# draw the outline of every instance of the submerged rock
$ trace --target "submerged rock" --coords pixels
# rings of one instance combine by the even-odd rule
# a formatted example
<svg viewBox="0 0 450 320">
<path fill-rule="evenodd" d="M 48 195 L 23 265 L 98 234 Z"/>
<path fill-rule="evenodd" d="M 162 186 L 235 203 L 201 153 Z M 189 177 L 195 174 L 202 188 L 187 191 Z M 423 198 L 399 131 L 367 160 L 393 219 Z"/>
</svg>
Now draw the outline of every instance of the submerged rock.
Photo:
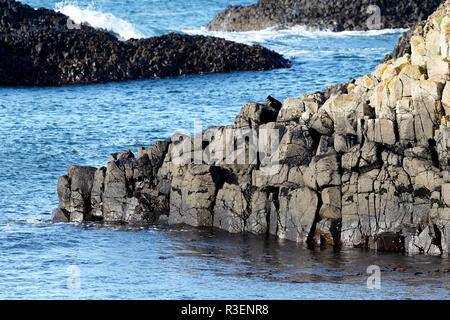
<svg viewBox="0 0 450 320">
<path fill-rule="evenodd" d="M 148 78 L 167 77 L 183 75 L 237 71 L 262 70 L 289 67 L 289 62 L 280 55 L 274 52 L 257 45 L 250 46 L 212 37 L 194 36 L 173 33 L 166 35 L 144 39 L 131 39 L 127 41 L 119 41 L 113 34 L 84 25 L 73 26 L 73 22 L 65 15 L 46 9 L 35 9 L 11 0 L 0 1 L 0 86 L 46 86 L 93 83 Z"/>
<path fill-rule="evenodd" d="M 425 33 L 414 31 L 411 42 L 412 53 L 380 64 L 372 73 L 314 94 L 306 94 L 299 98 L 287 98 L 283 103 L 269 96 L 264 104 L 250 102 L 244 105 L 232 126 L 207 128 L 202 135 L 192 137 L 175 135 L 169 140 L 157 142 L 152 148 L 140 148 L 137 160 L 130 151 L 112 155 L 106 168 L 69 167 L 68 174 L 61 177 L 58 183 L 60 208 L 55 214 L 55 221 L 95 220 L 108 222 L 149 223 L 168 218 L 168 223 L 217 228 L 234 233 L 250 233 L 294 241 L 308 246 L 363 247 L 383 251 L 406 252 L 412 254 L 447 255 L 450 245 L 450 118 L 448 107 L 450 24 L 450 0 L 448 0 L 424 24 Z"/>
<path fill-rule="evenodd" d="M 365 30 L 395 28 L 408 28 L 413 26 L 419 21 L 426 19 L 440 4 L 442 0 L 408 0 L 386 1 L 381 0 L 367 1 L 337 0 L 297 0 L 289 1 L 267 0 L 258 0 L 256 4 L 245 7 L 241 6 L 230 6 L 216 16 L 207 26 L 207 30 L 224 31 L 249 31 L 266 29 L 272 27 L 285 28 L 297 25 L 306 26 L 313 29 L 326 29 L 334 31 L 353 30 Z"/>
</svg>

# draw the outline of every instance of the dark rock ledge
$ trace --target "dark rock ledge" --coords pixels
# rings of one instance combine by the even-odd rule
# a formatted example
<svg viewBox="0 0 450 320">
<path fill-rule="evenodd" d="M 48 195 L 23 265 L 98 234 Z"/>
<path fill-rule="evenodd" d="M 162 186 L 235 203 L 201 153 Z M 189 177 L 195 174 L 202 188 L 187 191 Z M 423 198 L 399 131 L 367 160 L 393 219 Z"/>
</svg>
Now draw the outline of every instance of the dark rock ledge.
<svg viewBox="0 0 450 320">
<path fill-rule="evenodd" d="M 284 28 L 297 25 L 301 25 L 316 29 L 326 29 L 334 31 L 379 29 L 392 28 L 410 28 L 418 22 L 426 19 L 442 2 L 441 0 L 322 0 L 259 0 L 256 4 L 245 7 L 241 6 L 230 6 L 216 16 L 207 26 L 207 30 L 222 31 L 243 31 L 260 30 L 272 27 Z M 375 4 L 380 9 L 372 9 Z M 369 28 L 367 21 L 372 22 Z M 380 16 L 379 22 L 375 17 Z"/>
<path fill-rule="evenodd" d="M 300 98 L 288 98 L 282 103 L 270 96 L 264 104 L 246 103 L 232 126 L 207 128 L 201 137 L 174 136 L 149 148 L 140 147 L 137 157 L 129 151 L 112 155 L 106 168 L 69 166 L 68 173 L 58 180 L 59 208 L 54 211 L 54 220 L 62 222 L 96 221 L 122 223 L 149 223 L 166 221 L 170 224 L 184 224 L 200 227 L 214 227 L 233 233 L 250 233 L 295 241 L 306 246 L 358 247 L 415 254 L 448 255 L 450 245 L 450 0 L 448 0 L 410 37 L 411 53 L 378 65 L 372 73 L 346 83 L 329 87 L 326 91 L 304 95 Z M 261 145 L 271 145 L 274 141 L 279 143 L 272 152 L 261 153 L 251 162 L 225 162 L 227 153 L 237 151 L 236 157 L 252 154 L 251 133 L 255 130 L 257 139 L 263 139 L 262 129 L 278 131 L 279 139 L 274 134 Z M 199 145 L 203 163 L 193 164 L 185 160 L 191 158 Z M 231 128 L 238 134 L 236 139 L 230 139 Z M 228 144 L 236 140 L 241 149 Z"/>
<path fill-rule="evenodd" d="M 0 86 L 48 86 L 72 84 L 80 84 L 196 74 L 238 71 L 263 70 L 288 67 L 290 63 L 280 55 L 258 45 L 250 46 L 212 37 L 183 35 L 174 33 L 158 37 L 138 40 L 119 41 L 113 34 L 86 26 L 73 26 L 65 15 L 46 9 L 35 9 L 11 0 L 0 0 Z"/>
</svg>

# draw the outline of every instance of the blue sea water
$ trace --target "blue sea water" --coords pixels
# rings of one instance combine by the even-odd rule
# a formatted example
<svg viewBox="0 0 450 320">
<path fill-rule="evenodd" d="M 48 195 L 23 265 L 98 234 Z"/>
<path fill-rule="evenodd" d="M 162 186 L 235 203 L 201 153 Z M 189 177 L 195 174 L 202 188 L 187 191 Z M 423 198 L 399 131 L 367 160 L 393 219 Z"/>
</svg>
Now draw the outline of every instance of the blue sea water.
<svg viewBox="0 0 450 320">
<path fill-rule="evenodd" d="M 68 164 L 100 166 L 107 164 L 109 153 L 151 145 L 156 139 L 165 139 L 177 130 L 193 131 L 193 120 L 201 120 L 204 126 L 230 124 L 246 101 L 263 102 L 269 94 L 280 100 L 324 89 L 329 85 L 370 73 L 387 52 L 391 52 L 402 30 L 389 30 L 366 32 L 310 32 L 300 27 L 282 31 L 269 30 L 243 33 L 206 32 L 202 27 L 227 5 L 250 5 L 254 0 L 132 1 L 103 0 L 68 2 L 26 0 L 30 6 L 56 9 L 70 15 L 75 20 L 79 19 L 111 29 L 123 38 L 158 35 L 170 32 L 214 35 L 241 42 L 262 44 L 292 59 L 292 68 L 261 72 L 239 72 L 81 86 L 70 86 L 54 88 L 0 88 L 0 145 L 3 158 L 0 172 L 0 299 L 343 299 L 450 299 L 449 280 L 445 273 L 435 271 L 449 268 L 448 259 L 416 256 L 412 257 L 353 250 L 336 253 L 328 251 L 308 251 L 288 242 L 267 241 L 258 237 L 229 235 L 218 231 L 152 226 L 145 227 L 54 224 L 50 222 L 51 212 L 58 204 L 56 186 L 58 177 L 65 173 Z M 382 271 L 381 290 L 368 290 L 366 268 L 371 265 L 379 265 Z M 407 272 L 392 271 L 400 266 L 407 267 Z"/>
</svg>

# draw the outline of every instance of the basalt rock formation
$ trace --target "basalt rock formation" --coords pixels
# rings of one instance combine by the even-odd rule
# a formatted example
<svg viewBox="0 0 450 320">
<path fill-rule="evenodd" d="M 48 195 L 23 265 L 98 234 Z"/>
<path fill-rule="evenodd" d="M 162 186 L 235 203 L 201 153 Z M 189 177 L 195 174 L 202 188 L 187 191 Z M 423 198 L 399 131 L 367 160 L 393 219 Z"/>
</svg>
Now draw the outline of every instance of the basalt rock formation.
<svg viewBox="0 0 450 320">
<path fill-rule="evenodd" d="M 230 6 L 216 16 L 207 26 L 207 30 L 220 31 L 243 31 L 260 30 L 272 27 L 284 28 L 299 25 L 307 26 L 316 29 L 326 29 L 334 31 L 379 29 L 388 28 L 408 28 L 425 19 L 443 2 L 439 0 L 364 0 L 357 1 L 349 0 L 259 0 L 256 4 L 245 7 L 241 6 Z"/>
<path fill-rule="evenodd" d="M 411 54 L 411 43 L 410 45 L 411 37 L 413 36 L 415 28 L 411 28 L 411 29 L 407 31 L 402 34 L 394 48 L 393 52 L 391 54 L 387 54 L 383 60 L 382 59 L 382 63 L 384 63 L 390 60 L 399 58 L 405 55 L 406 54 Z"/>
<path fill-rule="evenodd" d="M 411 54 L 411 38 L 415 35 L 419 35 L 425 37 L 430 28 L 428 23 L 424 20 L 419 22 L 415 25 L 411 27 L 408 31 L 404 32 L 398 41 L 392 53 L 387 55 L 382 62 L 383 63 L 388 61 L 392 59 L 396 59 L 401 57 L 407 54 Z M 438 19 L 445 14 L 441 5 L 433 14 L 433 19 Z"/>
<path fill-rule="evenodd" d="M 95 221 L 133 223 L 164 221 L 169 223 L 218 228 L 233 233 L 245 232 L 291 240 L 310 246 L 357 247 L 374 248 L 378 250 L 437 255 L 448 255 L 450 239 L 450 0 L 447 0 L 411 38 L 411 53 L 379 65 L 372 73 L 344 84 L 332 86 L 323 92 L 305 94 L 300 98 L 288 98 L 282 103 L 269 96 L 265 104 L 247 102 L 236 119 L 234 125 L 208 128 L 202 134 L 193 137 L 176 135 L 149 148 L 140 148 L 137 157 L 129 151 L 112 155 L 106 168 L 68 167 L 68 174 L 61 177 L 58 183 L 59 207 L 54 214 L 55 221 Z"/>
<path fill-rule="evenodd" d="M 288 67 L 290 63 L 280 55 L 263 47 L 240 44 L 213 37 L 193 36 L 174 33 L 158 37 L 137 40 L 119 41 L 113 34 L 84 25 L 76 25 L 65 15 L 46 9 L 35 9 L 11 0 L 0 0 L 0 86 L 47 86 L 92 83 L 207 73 L 259 70 Z"/>
</svg>

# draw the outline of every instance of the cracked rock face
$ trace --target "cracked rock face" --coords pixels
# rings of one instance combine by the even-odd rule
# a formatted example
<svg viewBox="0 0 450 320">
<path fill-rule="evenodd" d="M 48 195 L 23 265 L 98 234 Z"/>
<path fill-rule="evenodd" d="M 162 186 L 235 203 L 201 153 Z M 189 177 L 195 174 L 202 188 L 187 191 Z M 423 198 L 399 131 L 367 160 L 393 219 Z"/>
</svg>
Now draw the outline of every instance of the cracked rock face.
<svg viewBox="0 0 450 320">
<path fill-rule="evenodd" d="M 212 37 L 194 36 L 171 33 L 163 36 L 137 40 L 120 41 L 112 34 L 84 25 L 71 29 L 67 16 L 47 9 L 36 10 L 13 0 L 0 1 L 0 86 L 50 86 L 93 83 L 150 78 L 158 78 L 191 74 L 215 73 L 237 71 L 264 70 L 289 67 L 289 62 L 280 55 L 260 46 L 250 46 Z"/>
<path fill-rule="evenodd" d="M 211 209 L 214 205 L 216 193 L 216 186 L 214 181 L 211 167 L 206 165 L 191 165 L 180 170 L 176 176 L 171 180 L 170 205 L 169 224 L 180 224 L 182 223 L 198 227 L 204 226 L 209 227 L 213 225 Z"/>
<path fill-rule="evenodd" d="M 233 233 L 251 233 L 295 241 L 307 246 L 362 247 L 383 251 L 404 252 L 414 254 L 447 255 L 450 243 L 450 125 L 448 109 L 449 56 L 450 4 L 449 0 L 425 24 L 428 31 L 425 38 L 416 32 L 411 41 L 412 54 L 380 64 L 373 73 L 315 94 L 306 94 L 299 98 L 288 98 L 282 103 L 269 96 L 265 104 L 247 102 L 231 127 L 211 127 L 196 137 L 176 135 L 169 140 L 157 142 L 152 148 L 140 148 L 137 159 L 130 151 L 112 155 L 106 168 L 68 167 L 68 173 L 58 180 L 59 209 L 54 214 L 55 221 L 92 221 L 144 223 L 168 220 L 168 223 L 217 228 Z M 254 145 L 261 141 L 263 146 L 275 146 L 261 153 Z M 192 160 L 192 155 L 201 155 L 201 159 Z M 256 149 L 257 157 L 250 158 Z M 268 136 L 266 132 L 277 132 Z"/>
<path fill-rule="evenodd" d="M 224 31 L 249 31 L 266 29 L 272 27 L 286 28 L 296 25 L 306 26 L 315 29 L 328 29 L 333 31 L 354 30 L 382 29 L 391 28 L 408 28 L 425 19 L 437 8 L 442 1 L 438 0 L 399 0 L 392 2 L 387 2 L 382 0 L 362 1 L 340 0 L 293 0 L 289 1 L 269 0 L 258 0 L 256 4 L 245 7 L 241 6 L 229 6 L 215 17 L 207 26 L 207 30 Z"/>
</svg>

